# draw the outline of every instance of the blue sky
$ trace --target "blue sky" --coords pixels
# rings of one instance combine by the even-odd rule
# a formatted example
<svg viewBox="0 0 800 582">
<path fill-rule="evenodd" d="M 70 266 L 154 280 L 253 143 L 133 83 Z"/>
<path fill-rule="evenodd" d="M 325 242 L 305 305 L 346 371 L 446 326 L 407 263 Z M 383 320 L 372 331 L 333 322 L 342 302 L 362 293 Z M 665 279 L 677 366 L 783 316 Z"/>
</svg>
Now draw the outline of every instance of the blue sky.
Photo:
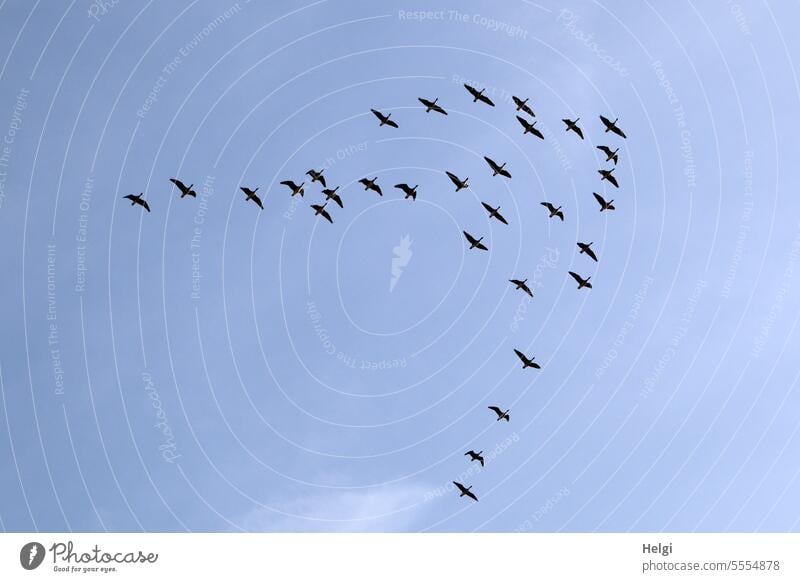
<svg viewBox="0 0 800 582">
<path fill-rule="evenodd" d="M 797 263 L 800 258 L 799 181 L 793 166 L 800 86 L 795 68 L 797 8 L 757 2 L 641 3 L 419 2 L 95 2 L 33 3 L 10 0 L 0 3 L 0 244 L 2 332 L 0 343 L 0 527 L 8 531 L 797 531 L 800 484 Z M 322 167 L 345 201 L 328 225 L 308 208 L 323 198 L 304 171 Z M 620 146 L 619 191 L 599 181 L 600 145 Z M 521 133 L 510 95 L 528 96 L 545 141 Z M 486 88 L 496 107 L 472 103 L 463 82 Z M 604 133 L 599 114 L 619 119 L 627 140 Z M 490 252 L 468 251 L 461 230 L 485 237 Z M 171 176 L 194 184 L 198 199 L 178 199 Z M 438 98 L 450 115 L 425 114 L 416 98 Z M 514 178 L 492 177 L 483 155 L 506 163 Z M 513 348 L 535 355 L 543 369 L 522 371 Z M 489 220 L 479 201 L 501 206 L 510 226 Z M 292 200 L 280 180 L 306 181 L 306 197 Z M 580 117 L 586 141 L 564 132 L 563 117 Z M 480 503 L 457 498 L 451 480 L 472 485 Z M 129 206 L 122 196 L 144 191 L 153 213 Z M 369 108 L 390 112 L 400 128 L 379 127 Z M 241 186 L 259 187 L 265 210 L 243 199 Z M 377 176 L 385 196 L 363 191 L 357 179 Z M 470 189 L 455 193 L 444 170 L 469 178 Z M 541 201 L 563 206 L 565 222 L 549 221 Z M 420 185 L 415 203 L 390 186 L 399 182 Z M 615 199 L 616 211 L 601 214 L 591 192 Z M 507 282 L 527 277 L 535 295 L 530 301 Z M 593 289 L 577 291 L 569 270 L 592 277 Z M 487 405 L 511 408 L 511 423 L 497 423 Z M 593 242 L 599 263 L 578 254 L 578 241 Z M 469 449 L 485 451 L 483 471 L 462 456 Z"/>
</svg>

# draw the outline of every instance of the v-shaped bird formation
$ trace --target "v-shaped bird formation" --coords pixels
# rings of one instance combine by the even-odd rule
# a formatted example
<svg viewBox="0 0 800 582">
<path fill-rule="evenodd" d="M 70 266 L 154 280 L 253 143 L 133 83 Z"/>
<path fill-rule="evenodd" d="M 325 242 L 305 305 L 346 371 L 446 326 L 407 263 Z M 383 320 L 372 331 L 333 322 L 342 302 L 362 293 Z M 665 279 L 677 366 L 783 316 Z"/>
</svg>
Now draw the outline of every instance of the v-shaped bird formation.
<svg viewBox="0 0 800 582">
<path fill-rule="evenodd" d="M 309 204 L 315 215 L 333 224 L 334 220 L 330 212 L 330 201 L 343 210 L 344 205 L 339 186 L 329 187 L 323 169 L 317 170 L 311 168 L 306 173 L 312 184 L 319 183 L 324 202 Z M 512 96 L 516 119 L 524 130 L 523 135 L 530 134 L 544 141 L 545 136 L 536 126 L 535 114 L 527 98 Z M 611 167 L 597 170 L 601 182 L 607 182 L 615 188 L 619 188 L 617 177 L 613 174 L 619 161 L 619 146 L 614 149 L 607 145 L 599 145 L 595 147 L 605 156 L 604 164 L 613 163 Z M 505 162 L 499 163 L 491 157 L 483 156 L 493 176 L 511 179 L 512 175 Z M 485 94 L 486 90 L 463 84 L 473 102 L 495 107 L 495 103 Z M 447 116 L 447 112 L 436 97 L 432 99 L 418 97 L 426 113 L 436 113 Z M 463 229 L 463 234 L 470 250 L 489 251 L 484 239 Z M 385 113 L 376 109 L 369 109 L 382 127 L 387 126 L 399 130 L 400 124 L 392 118 L 392 112 Z M 618 119 L 611 120 L 605 116 L 599 115 L 605 134 L 611 133 L 626 140 L 626 135 L 617 125 Z M 519 349 L 513 349 L 514 353 L 522 365 L 522 369 L 539 370 L 541 366 L 535 359 Z M 463 178 L 451 171 L 446 170 L 442 173 L 448 178 L 457 192 L 470 188 L 468 176 Z M 291 197 L 297 196 L 304 197 L 306 182 L 302 181 L 298 184 L 293 180 L 287 179 L 279 183 L 287 189 Z M 541 205 L 548 211 L 548 218 L 565 222 L 565 214 L 561 207 L 549 201 L 541 201 Z M 370 190 L 383 197 L 383 192 L 376 176 L 359 179 L 364 191 Z M 490 218 L 506 225 L 510 223 L 500 212 L 500 206 L 495 207 L 485 202 L 480 202 Z M 178 178 L 169 178 L 179 191 L 181 199 L 185 197 L 196 198 L 196 192 L 192 189 L 194 184 L 187 186 Z M 594 242 L 578 242 L 579 255 L 584 255 L 594 263 L 598 263 L 598 257 L 592 246 Z M 401 191 L 405 199 L 416 200 L 419 185 L 410 186 L 406 183 L 398 183 L 392 187 Z M 256 192 L 260 189 L 241 186 L 240 190 L 245 194 L 245 201 L 252 202 L 263 210 L 263 202 Z M 577 119 L 564 118 L 565 131 L 574 133 L 581 140 L 586 139 Z M 520 291 L 533 298 L 533 293 L 526 279 L 513 278 L 509 280 L 515 291 Z M 152 210 L 141 192 L 124 196 L 133 206 L 138 205 L 148 212 Z M 585 277 L 573 271 L 567 272 L 577 284 L 577 289 L 592 289 L 591 276 Z M 615 210 L 614 200 L 608 200 L 594 191 L 593 195 L 599 206 L 599 212 Z M 510 422 L 510 410 L 493 405 L 487 408 L 494 413 L 497 421 Z M 477 502 L 479 498 L 471 491 L 472 487 L 453 481 L 461 497 L 468 497 Z M 481 469 L 486 463 L 481 451 L 468 450 L 464 455 L 469 457 L 469 462 L 479 462 Z"/>
</svg>

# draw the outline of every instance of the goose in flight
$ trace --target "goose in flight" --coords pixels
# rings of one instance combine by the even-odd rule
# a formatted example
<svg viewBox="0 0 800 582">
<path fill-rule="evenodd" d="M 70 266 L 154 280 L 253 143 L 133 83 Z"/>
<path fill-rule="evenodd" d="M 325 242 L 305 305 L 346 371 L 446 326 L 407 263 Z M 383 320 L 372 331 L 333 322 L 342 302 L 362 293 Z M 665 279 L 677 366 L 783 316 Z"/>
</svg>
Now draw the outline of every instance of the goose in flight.
<svg viewBox="0 0 800 582">
<path fill-rule="evenodd" d="M 311 204 L 311 208 L 313 208 L 315 212 L 315 215 L 320 215 L 322 216 L 331 223 L 333 223 L 332 219 L 329 213 L 325 209 L 327 203 L 320 205 L 315 204 Z"/>
<path fill-rule="evenodd" d="M 624 132 L 615 125 L 618 120 L 618 118 L 612 122 L 607 118 L 601 115 L 600 114 L 600 119 L 605 126 L 605 133 L 610 131 L 614 133 L 623 138 L 627 138 Z"/>
<path fill-rule="evenodd" d="M 528 279 L 522 280 L 518 280 L 512 279 L 508 281 L 515 285 L 516 290 L 521 290 L 527 294 L 532 298 L 533 294 L 531 290 L 526 283 Z"/>
<path fill-rule="evenodd" d="M 589 283 L 590 277 L 584 279 L 579 275 L 575 272 L 569 271 L 569 274 L 575 279 L 578 284 L 578 290 L 585 287 L 591 289 L 592 287 L 591 283 Z"/>
<path fill-rule="evenodd" d="M 184 196 L 196 197 L 196 191 L 192 190 L 193 184 L 187 187 L 183 182 L 179 180 L 174 178 L 170 178 L 169 181 L 173 183 L 181 192 L 181 198 L 186 197 Z"/>
<path fill-rule="evenodd" d="M 542 367 L 534 361 L 536 357 L 529 358 L 523 353 L 515 348 L 514 350 L 515 353 L 521 361 L 523 365 L 523 369 L 531 367 L 535 369 L 539 369 Z"/>
<path fill-rule="evenodd" d="M 512 96 L 512 100 L 513 100 L 516 106 L 516 111 L 523 111 L 529 115 L 535 118 L 535 114 L 532 110 L 527 104 L 528 98 L 523 100 L 516 96 Z"/>
<path fill-rule="evenodd" d="M 379 111 L 371 108 L 371 112 L 380 120 L 380 126 L 387 125 L 392 126 L 390 127 L 398 128 L 397 123 L 390 119 L 391 113 L 385 115 Z"/>
<path fill-rule="evenodd" d="M 610 183 L 616 188 L 619 188 L 619 185 L 616 179 L 612 174 L 615 169 L 608 170 L 604 170 L 602 169 L 597 171 L 601 176 L 601 181 L 606 180 Z"/>
<path fill-rule="evenodd" d="M 138 195 L 134 195 L 130 194 L 122 197 L 131 201 L 131 206 L 135 205 L 139 205 L 143 207 L 147 212 L 150 212 L 150 208 L 146 200 L 143 199 L 143 192 Z"/>
<path fill-rule="evenodd" d="M 304 192 L 304 182 L 299 185 L 290 180 L 280 182 L 281 185 L 284 185 L 291 189 L 291 196 L 299 195 L 303 198 Z"/>
<path fill-rule="evenodd" d="M 484 458 L 480 455 L 482 455 L 483 451 L 476 452 L 472 450 L 465 452 L 465 456 L 470 456 L 470 461 L 476 461 L 480 462 L 481 467 L 484 467 Z"/>
<path fill-rule="evenodd" d="M 470 244 L 470 250 L 475 248 L 486 251 L 489 249 L 481 243 L 483 237 L 476 239 L 470 234 L 466 231 L 463 231 L 463 233 Z"/>
<path fill-rule="evenodd" d="M 456 187 L 456 192 L 469 187 L 468 180 L 470 178 L 465 178 L 462 182 L 456 175 L 446 170 L 446 174 L 450 179 Z"/>
<path fill-rule="evenodd" d="M 261 200 L 256 194 L 259 188 L 255 188 L 255 191 L 245 187 L 240 187 L 240 190 L 246 194 L 246 200 L 250 200 L 256 203 L 263 211 L 263 205 Z"/>
<path fill-rule="evenodd" d="M 510 421 L 510 415 L 508 414 L 510 409 L 503 412 L 499 407 L 495 406 L 489 406 L 488 409 L 494 411 L 497 416 L 497 421 L 503 420 Z"/>
<path fill-rule="evenodd" d="M 577 242 L 577 246 L 581 249 L 579 254 L 585 254 L 597 263 L 597 257 L 593 250 L 590 248 L 593 243 L 591 242 L 589 243 Z"/>
<path fill-rule="evenodd" d="M 577 123 L 581 119 L 577 117 L 575 121 L 568 119 L 561 119 L 567 126 L 565 131 L 569 131 L 571 130 L 575 132 L 581 139 L 585 139 L 584 138 L 582 131 Z"/>
<path fill-rule="evenodd" d="M 473 487 L 466 487 L 460 483 L 453 481 L 453 484 L 459 489 L 460 493 L 459 497 L 467 496 L 477 502 L 478 498 L 469 490 Z"/>
<path fill-rule="evenodd" d="M 323 176 L 324 168 L 319 171 L 312 169 L 306 172 L 306 175 L 310 176 L 312 180 L 312 183 L 319 181 L 323 187 L 327 187 L 325 177 Z"/>
<path fill-rule="evenodd" d="M 500 207 L 495 208 L 484 202 L 480 202 L 489 214 L 490 218 L 494 218 L 503 223 L 504 224 L 508 225 L 507 220 L 499 212 Z"/>
<path fill-rule="evenodd" d="M 503 176 L 507 178 L 511 178 L 511 174 L 505 169 L 506 163 L 499 165 L 493 160 L 485 155 L 484 159 L 493 171 L 493 177 L 499 175 Z"/>
<path fill-rule="evenodd" d="M 515 116 L 524 129 L 524 135 L 530 133 L 538 137 L 543 140 L 544 136 L 539 130 L 535 128 L 536 122 L 529 122 L 521 116 Z"/>
<path fill-rule="evenodd" d="M 594 197 L 600 205 L 600 212 L 607 210 L 615 210 L 615 207 L 613 205 L 614 200 L 613 199 L 607 202 L 604 198 L 597 193 L 593 192 Z"/>
<path fill-rule="evenodd" d="M 432 101 L 424 98 L 417 98 L 426 108 L 426 112 L 434 111 L 440 113 L 444 115 L 448 115 L 447 113 L 441 106 L 437 105 L 438 97 Z"/>
<path fill-rule="evenodd" d="M 394 189 L 395 188 L 402 190 L 405 194 L 404 198 L 410 198 L 415 201 L 417 195 L 416 190 L 419 185 L 415 185 L 412 189 L 408 184 L 404 183 L 394 185 Z"/>
<path fill-rule="evenodd" d="M 595 148 L 600 150 L 607 156 L 605 162 L 613 161 L 614 165 L 616 166 L 618 162 L 618 154 L 619 148 L 613 151 L 607 146 L 602 145 Z"/>
<path fill-rule="evenodd" d="M 477 102 L 479 100 L 489 105 L 494 107 L 496 105 L 488 97 L 483 94 L 485 89 L 479 91 L 473 87 L 465 83 L 464 86 L 467 90 L 473 97 L 473 102 Z"/>
<path fill-rule="evenodd" d="M 377 176 L 373 179 L 363 178 L 358 181 L 364 186 L 364 190 L 372 190 L 376 192 L 382 196 L 382 192 L 380 187 L 376 184 Z"/>
<path fill-rule="evenodd" d="M 337 193 L 339 186 L 335 187 L 337 188 L 331 189 L 327 188 L 322 190 L 322 192 L 325 196 L 327 200 L 332 200 L 338 204 L 343 209 L 343 204 L 341 198 Z"/>
<path fill-rule="evenodd" d="M 541 202 L 540 204 L 545 207 L 546 207 L 549 212 L 549 218 L 558 217 L 563 223 L 564 219 L 564 215 L 562 211 L 560 206 L 556 208 L 551 203 L 547 202 Z"/>
</svg>

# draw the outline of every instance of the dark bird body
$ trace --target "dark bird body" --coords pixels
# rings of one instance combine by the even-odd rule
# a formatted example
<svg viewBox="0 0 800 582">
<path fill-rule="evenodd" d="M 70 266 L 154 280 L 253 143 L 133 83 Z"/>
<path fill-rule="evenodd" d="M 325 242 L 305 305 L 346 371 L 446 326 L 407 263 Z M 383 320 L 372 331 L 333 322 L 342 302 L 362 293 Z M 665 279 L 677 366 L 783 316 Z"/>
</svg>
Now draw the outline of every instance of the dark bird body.
<svg viewBox="0 0 800 582">
<path fill-rule="evenodd" d="M 526 283 L 528 279 L 522 280 L 518 280 L 512 279 L 508 281 L 515 285 L 516 290 L 521 290 L 527 294 L 531 297 L 533 297 L 533 293 Z"/>
<path fill-rule="evenodd" d="M 581 249 L 579 254 L 585 254 L 597 263 L 597 257 L 593 250 L 590 248 L 593 243 L 591 242 L 589 243 L 577 242 L 577 246 Z"/>
<path fill-rule="evenodd" d="M 576 123 L 581 119 L 577 118 L 573 121 L 569 119 L 561 119 L 567 126 L 565 131 L 572 131 L 576 133 L 581 139 L 585 139 L 581 129 Z"/>
<path fill-rule="evenodd" d="M 490 218 L 494 218 L 503 223 L 504 224 L 508 225 L 507 220 L 499 212 L 500 207 L 494 208 L 485 202 L 481 202 L 482 205 L 486 210 L 489 214 Z"/>
<path fill-rule="evenodd" d="M 619 148 L 613 151 L 607 146 L 600 145 L 595 148 L 603 152 L 606 156 L 606 162 L 613 161 L 614 165 L 616 166 L 618 162 L 618 154 Z"/>
<path fill-rule="evenodd" d="M 588 288 L 592 288 L 592 284 L 588 282 L 591 278 L 590 276 L 584 279 L 579 275 L 575 272 L 569 271 L 569 274 L 575 279 L 578 284 L 578 289 L 584 288 L 584 287 Z"/>
<path fill-rule="evenodd" d="M 486 251 L 489 249 L 481 243 L 483 237 L 477 239 L 470 234 L 466 231 L 462 231 L 464 235 L 470 244 L 470 250 L 475 248 Z"/>
<path fill-rule="evenodd" d="M 332 200 L 338 204 L 343 209 L 343 203 L 341 197 L 336 193 L 340 186 L 335 187 L 337 188 L 331 189 L 326 188 L 321 191 L 325 196 L 327 200 Z"/>
<path fill-rule="evenodd" d="M 516 96 L 512 96 L 512 100 L 513 100 L 516 106 L 516 111 L 523 111 L 529 115 L 535 118 L 535 115 L 531 108 L 527 104 L 528 98 L 523 100 Z"/>
<path fill-rule="evenodd" d="M 545 207 L 546 207 L 549 212 L 549 218 L 558 217 L 563 223 L 564 219 L 564 215 L 562 211 L 560 206 L 558 207 L 553 206 L 550 202 L 541 202 L 540 204 Z"/>
<path fill-rule="evenodd" d="M 364 178 L 358 181 L 364 186 L 364 190 L 372 190 L 376 192 L 382 196 L 382 192 L 380 187 L 376 183 L 377 177 L 370 180 L 371 179 Z"/>
<path fill-rule="evenodd" d="M 446 170 L 446 174 L 456 187 L 456 192 L 469 187 L 468 180 L 470 178 L 465 178 L 462 182 L 456 175 Z"/>
<path fill-rule="evenodd" d="M 281 185 L 284 185 L 291 189 L 291 196 L 299 195 L 302 197 L 304 194 L 304 182 L 299 185 L 290 180 L 280 182 Z"/>
<path fill-rule="evenodd" d="M 246 194 L 246 200 L 252 201 L 256 204 L 263 210 L 263 205 L 261 200 L 256 194 L 258 187 L 254 190 L 244 187 L 240 187 L 240 190 Z"/>
<path fill-rule="evenodd" d="M 324 168 L 317 172 L 316 170 L 312 169 L 306 172 L 306 175 L 310 176 L 312 180 L 312 183 L 316 182 L 320 182 L 323 187 L 327 187 L 325 177 L 323 176 Z"/>
<path fill-rule="evenodd" d="M 415 185 L 412 189 L 408 184 L 404 183 L 394 185 L 394 188 L 400 189 L 405 194 L 404 198 L 410 198 L 415 201 L 417 195 L 416 190 L 419 185 Z"/>
<path fill-rule="evenodd" d="M 150 207 L 146 200 L 143 199 L 143 192 L 138 195 L 132 195 L 132 194 L 124 196 L 123 198 L 130 200 L 132 206 L 137 204 L 141 206 L 148 212 L 150 212 Z"/>
<path fill-rule="evenodd" d="M 507 178 L 511 178 L 511 174 L 506 170 L 504 168 L 506 164 L 498 165 L 495 161 L 488 157 L 484 155 L 484 159 L 493 171 L 493 176 L 501 175 Z"/>
<path fill-rule="evenodd" d="M 540 365 L 533 361 L 536 358 L 529 358 L 522 352 L 514 348 L 514 352 L 521 361 L 523 365 L 523 369 L 528 368 L 541 369 Z"/>
<path fill-rule="evenodd" d="M 398 124 L 390 119 L 392 113 L 385 115 L 376 109 L 371 109 L 371 111 L 380 121 L 380 126 L 387 125 L 391 127 L 398 128 Z"/>
<path fill-rule="evenodd" d="M 329 213 L 325 209 L 326 204 L 319 205 L 315 204 L 311 204 L 311 208 L 315 210 L 315 215 L 320 215 L 322 216 L 331 223 L 333 223 L 332 219 Z"/>
<path fill-rule="evenodd" d="M 530 133 L 538 137 L 543 140 L 544 136 L 539 130 L 535 128 L 536 122 L 531 123 L 527 121 L 527 120 L 520 116 L 515 116 L 524 129 L 524 134 Z"/>
<path fill-rule="evenodd" d="M 433 111 L 440 113 L 444 115 L 448 115 L 446 111 L 442 107 L 437 104 L 438 98 L 437 98 L 432 101 L 422 98 L 417 98 L 426 108 L 426 113 Z"/>
<path fill-rule="evenodd" d="M 196 197 L 196 191 L 192 190 L 193 184 L 187 187 L 183 182 L 179 180 L 174 178 L 169 179 L 181 192 L 181 198 L 186 197 L 184 196 Z"/>
<path fill-rule="evenodd" d="M 600 212 L 607 210 L 615 210 L 615 207 L 613 205 L 614 200 L 607 201 L 603 197 L 598 194 L 593 192 L 594 197 L 600 205 Z"/>
<path fill-rule="evenodd" d="M 465 452 L 465 456 L 470 456 L 470 461 L 479 461 L 482 468 L 484 465 L 484 459 L 481 455 L 483 451 L 476 452 L 472 450 Z"/>
<path fill-rule="evenodd" d="M 483 94 L 485 89 L 479 91 L 473 87 L 465 83 L 464 86 L 467 90 L 473 97 L 473 102 L 477 102 L 479 100 L 486 104 L 494 107 L 496 105 L 488 97 Z"/>
<path fill-rule="evenodd" d="M 605 133 L 610 131 L 614 133 L 623 138 L 627 138 L 624 132 L 615 125 L 618 120 L 618 118 L 613 121 L 613 122 L 604 116 L 600 115 L 600 119 L 605 127 Z"/>
<path fill-rule="evenodd" d="M 612 175 L 613 169 L 609 170 L 604 170 L 602 169 L 597 172 L 601 174 L 601 181 L 605 180 L 612 184 L 615 188 L 619 188 L 619 185 L 615 177 Z"/>
<path fill-rule="evenodd" d="M 453 481 L 453 484 L 459 489 L 460 493 L 459 497 L 467 496 L 477 502 L 478 498 L 469 490 L 473 487 L 466 487 L 460 483 Z"/>
<path fill-rule="evenodd" d="M 497 416 L 497 421 L 503 420 L 510 421 L 509 410 L 503 411 L 497 406 L 489 406 L 488 409 L 494 411 Z"/>
</svg>

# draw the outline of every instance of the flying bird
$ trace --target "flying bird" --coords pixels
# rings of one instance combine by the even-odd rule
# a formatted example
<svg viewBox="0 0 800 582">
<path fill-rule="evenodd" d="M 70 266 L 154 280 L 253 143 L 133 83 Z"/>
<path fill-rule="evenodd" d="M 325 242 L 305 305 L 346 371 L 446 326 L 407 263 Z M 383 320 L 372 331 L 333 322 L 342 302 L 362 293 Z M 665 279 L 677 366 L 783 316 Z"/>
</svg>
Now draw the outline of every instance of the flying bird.
<svg viewBox="0 0 800 582">
<path fill-rule="evenodd" d="M 138 195 L 134 195 L 130 194 L 122 197 L 131 201 L 131 206 L 138 204 L 144 208 L 148 212 L 150 212 L 150 208 L 146 200 L 143 199 L 143 192 Z"/>
<path fill-rule="evenodd" d="M 246 200 L 251 200 L 259 206 L 263 211 L 263 205 L 261 200 L 256 194 L 258 187 L 254 190 L 244 187 L 239 187 L 246 195 Z"/>
<path fill-rule="evenodd" d="M 459 497 L 467 496 L 477 502 L 478 498 L 469 490 L 473 487 L 466 487 L 460 483 L 453 481 L 453 484 L 459 489 L 460 493 Z"/>
<path fill-rule="evenodd" d="M 535 113 L 532 110 L 527 104 L 528 100 L 527 98 L 523 100 L 516 96 L 512 96 L 512 100 L 513 100 L 516 106 L 516 111 L 523 111 L 533 117 L 535 117 Z"/>
<path fill-rule="evenodd" d="M 479 91 L 473 87 L 465 83 L 464 86 L 473 97 L 473 102 L 477 102 L 479 100 L 491 106 L 496 106 L 488 97 L 483 94 L 485 89 Z"/>
<path fill-rule="evenodd" d="M 325 209 L 327 203 L 320 205 L 315 204 L 311 204 L 311 208 L 313 208 L 315 212 L 315 215 L 320 215 L 322 216 L 331 223 L 333 223 L 332 219 L 329 213 Z"/>
<path fill-rule="evenodd" d="M 183 182 L 179 180 L 174 178 L 170 178 L 169 181 L 173 183 L 181 192 L 181 198 L 186 197 L 184 196 L 196 197 L 196 191 L 192 190 L 193 184 L 187 187 Z"/>
<path fill-rule="evenodd" d="M 387 125 L 392 126 L 390 127 L 398 128 L 397 123 L 390 119 L 392 113 L 385 115 L 376 109 L 371 109 L 371 111 L 380 121 L 380 126 Z"/>
<path fill-rule="evenodd" d="M 495 208 L 484 202 L 480 202 L 489 214 L 490 218 L 495 218 L 504 224 L 508 225 L 507 221 L 499 212 L 500 207 Z"/>
<path fill-rule="evenodd" d="M 615 166 L 617 165 L 618 161 L 618 157 L 617 153 L 620 149 L 618 148 L 612 151 L 608 146 L 600 145 L 595 147 L 601 151 L 607 156 L 605 162 L 613 161 Z"/>
<path fill-rule="evenodd" d="M 371 190 L 375 191 L 382 196 L 382 192 L 380 187 L 376 184 L 377 176 L 372 179 L 364 178 L 359 180 L 360 184 L 364 185 L 364 190 Z"/>
<path fill-rule="evenodd" d="M 497 406 L 489 406 L 488 409 L 494 411 L 497 416 L 497 421 L 503 420 L 510 421 L 510 415 L 508 414 L 509 410 L 503 411 Z"/>
<path fill-rule="evenodd" d="M 597 259 L 598 260 L 596 255 L 592 249 L 590 248 L 593 243 L 592 242 L 588 243 L 577 242 L 577 246 L 581 249 L 579 254 L 584 254 L 584 253 L 597 263 Z"/>
<path fill-rule="evenodd" d="M 623 138 L 627 138 L 624 132 L 615 125 L 618 120 L 618 118 L 612 122 L 607 118 L 601 115 L 600 114 L 600 119 L 605 126 L 605 133 L 610 131 L 614 133 Z"/>
<path fill-rule="evenodd" d="M 541 367 L 540 365 L 533 361 L 536 358 L 528 358 L 525 354 L 515 348 L 514 351 L 515 353 L 521 361 L 523 365 L 523 369 L 530 367 L 536 369 L 540 369 Z"/>
<path fill-rule="evenodd" d="M 470 461 L 479 461 L 481 466 L 484 467 L 484 459 L 481 455 L 483 451 L 476 452 L 472 450 L 465 452 L 465 456 L 470 456 Z"/>
<path fill-rule="evenodd" d="M 470 244 L 470 250 L 475 248 L 486 251 L 489 249 L 481 243 L 483 237 L 476 239 L 470 234 L 466 231 L 463 231 L 463 233 Z"/>
<path fill-rule="evenodd" d="M 316 170 L 312 169 L 306 172 L 306 175 L 310 176 L 312 180 L 312 183 L 319 181 L 323 187 L 327 187 L 325 177 L 323 176 L 324 168 L 317 172 Z"/>
<path fill-rule="evenodd" d="M 615 207 L 613 205 L 614 200 L 607 201 L 601 196 L 597 193 L 593 192 L 594 197 L 600 205 L 600 212 L 607 210 L 615 210 Z"/>
<path fill-rule="evenodd" d="M 437 105 L 438 97 L 432 101 L 424 98 L 417 98 L 426 108 L 426 113 L 431 111 L 435 111 L 444 115 L 448 115 L 447 113 L 441 106 Z"/>
<path fill-rule="evenodd" d="M 533 293 L 526 283 L 528 279 L 522 280 L 518 280 L 512 279 L 508 281 L 515 285 L 516 290 L 521 290 L 527 294 L 531 297 L 533 297 Z"/>
<path fill-rule="evenodd" d="M 465 178 L 462 182 L 456 175 L 446 170 L 446 174 L 450 179 L 456 187 L 456 192 L 469 187 L 468 180 L 470 178 Z"/>
<path fill-rule="evenodd" d="M 597 171 L 601 176 L 601 181 L 606 180 L 614 186 L 614 187 L 619 188 L 619 185 L 616 179 L 612 174 L 615 169 L 608 170 L 604 170 L 602 169 Z"/>
<path fill-rule="evenodd" d="M 547 202 L 541 202 L 540 204 L 548 209 L 549 213 L 549 218 L 557 217 L 561 219 L 562 223 L 564 220 L 564 215 L 562 211 L 560 206 L 556 208 L 551 203 Z"/>
<path fill-rule="evenodd" d="M 326 188 L 321 191 L 325 196 L 327 200 L 332 200 L 338 204 L 343 209 L 343 204 L 340 196 L 336 193 L 340 186 L 335 187 L 337 188 L 331 189 Z"/>
<path fill-rule="evenodd" d="M 280 182 L 281 185 L 285 185 L 291 189 L 291 196 L 299 195 L 302 197 L 304 194 L 304 182 L 299 185 L 290 180 Z"/>
<path fill-rule="evenodd" d="M 588 282 L 591 278 L 590 276 L 584 279 L 579 275 L 575 272 L 569 271 L 569 273 L 578 283 L 578 289 L 584 288 L 584 287 L 592 289 L 592 285 Z"/>
<path fill-rule="evenodd" d="M 415 185 L 412 189 L 408 184 L 404 183 L 394 185 L 394 189 L 395 188 L 402 190 L 405 194 L 404 198 L 410 198 L 415 201 L 417 195 L 416 190 L 419 185 Z"/>
<path fill-rule="evenodd" d="M 540 138 L 540 139 L 544 139 L 544 135 L 537 129 L 535 128 L 536 122 L 531 123 L 527 121 L 527 120 L 520 116 L 515 116 L 519 122 L 523 127 L 525 129 L 524 134 L 530 133 Z"/>
<path fill-rule="evenodd" d="M 499 175 L 503 176 L 507 178 L 511 178 L 511 174 L 505 169 L 506 163 L 499 165 L 493 160 L 485 155 L 484 159 L 493 171 L 493 177 Z"/>
<path fill-rule="evenodd" d="M 568 119 L 561 119 L 567 125 L 566 132 L 571 130 L 575 132 L 581 139 L 585 139 L 584 138 L 582 131 L 578 126 L 577 123 L 581 119 L 577 117 L 575 121 Z"/>
</svg>

